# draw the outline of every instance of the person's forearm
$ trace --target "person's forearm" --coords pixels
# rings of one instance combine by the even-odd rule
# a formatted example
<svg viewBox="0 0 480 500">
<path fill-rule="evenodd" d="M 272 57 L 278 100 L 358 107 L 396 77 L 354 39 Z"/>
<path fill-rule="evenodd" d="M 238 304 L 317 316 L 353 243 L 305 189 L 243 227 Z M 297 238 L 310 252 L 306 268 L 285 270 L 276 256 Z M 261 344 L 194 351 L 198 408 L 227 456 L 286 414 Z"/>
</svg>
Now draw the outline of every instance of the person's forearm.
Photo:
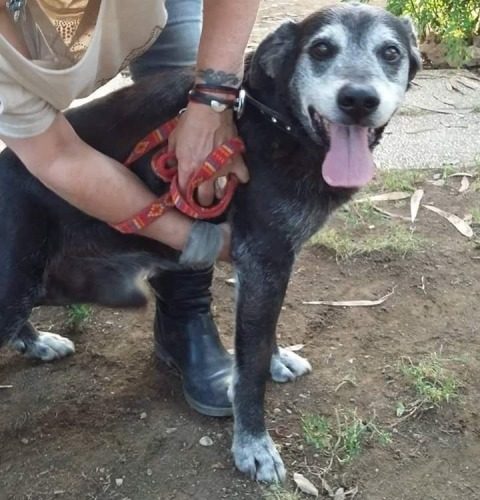
<svg viewBox="0 0 480 500">
<path fill-rule="evenodd" d="M 87 214 L 110 224 L 114 224 L 126 220 L 140 211 L 156 199 L 155 195 L 147 189 L 137 176 L 114 160 L 88 147 L 80 147 L 75 151 L 74 147 L 67 155 L 59 156 L 49 167 L 41 172 L 37 172 L 41 181 L 63 199 Z M 180 251 L 184 247 L 191 227 L 191 222 L 176 211 L 171 210 L 166 212 L 163 216 L 142 230 L 140 234 L 151 237 Z"/>
<path fill-rule="evenodd" d="M 226 85 L 240 86 L 243 73 L 243 58 L 250 34 L 256 18 L 260 0 L 204 0 L 203 26 L 197 61 L 197 81 Z"/>
<path fill-rule="evenodd" d="M 64 117 L 60 113 L 53 125 L 44 133 L 39 136 L 28 139 L 12 139 L 7 137 L 3 139 L 17 154 L 33 175 L 57 195 L 85 213 L 110 224 L 119 223 L 134 215 L 157 198 L 147 189 L 137 176 L 117 162 L 95 150 L 80 140 Z M 193 222 L 176 211 L 172 210 L 140 232 L 178 250 L 184 248 Z"/>
</svg>

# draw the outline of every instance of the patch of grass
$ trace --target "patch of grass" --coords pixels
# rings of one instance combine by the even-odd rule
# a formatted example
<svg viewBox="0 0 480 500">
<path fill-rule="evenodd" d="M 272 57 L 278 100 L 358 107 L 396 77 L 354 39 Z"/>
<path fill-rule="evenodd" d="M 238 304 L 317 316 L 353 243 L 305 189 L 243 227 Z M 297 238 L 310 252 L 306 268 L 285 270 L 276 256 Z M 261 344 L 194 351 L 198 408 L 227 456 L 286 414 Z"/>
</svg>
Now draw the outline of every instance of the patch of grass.
<svg viewBox="0 0 480 500">
<path fill-rule="evenodd" d="M 280 486 L 275 485 L 268 488 L 263 497 L 264 500 L 301 500 L 302 497 L 298 494 L 294 492 L 291 492 Z"/>
<path fill-rule="evenodd" d="M 345 463 L 349 462 L 361 452 L 364 443 L 369 440 L 375 440 L 384 445 L 391 443 L 391 437 L 389 433 L 382 430 L 374 423 L 374 419 L 366 421 L 360 418 L 355 410 L 347 412 L 343 411 L 336 411 L 336 418 L 334 423 L 329 419 L 325 417 L 316 415 L 311 415 L 305 416 L 302 420 L 302 426 L 306 442 L 314 447 L 325 455 L 330 456 L 331 461 L 336 460 L 341 463 Z"/>
<path fill-rule="evenodd" d="M 326 417 L 314 415 L 310 415 L 302 418 L 302 425 L 305 439 L 308 444 L 313 445 L 316 449 L 327 450 L 332 447 L 333 435 L 329 420 Z"/>
<path fill-rule="evenodd" d="M 480 192 L 480 175 L 475 178 L 475 179 L 471 184 L 470 189 L 475 192 Z"/>
<path fill-rule="evenodd" d="M 446 164 L 448 165 L 444 165 L 441 172 L 441 177 L 443 180 L 447 180 L 448 177 L 453 174 L 457 172 L 459 170 L 455 166 Z"/>
<path fill-rule="evenodd" d="M 445 365 L 447 361 L 446 359 L 439 357 L 437 353 L 433 353 L 415 363 L 409 358 L 402 361 L 400 365 L 400 371 L 407 379 L 409 383 L 415 391 L 422 406 L 430 406 L 437 407 L 443 403 L 449 402 L 453 399 L 457 397 L 459 384 L 453 373 L 447 370 Z"/>
<path fill-rule="evenodd" d="M 406 170 L 391 169 L 387 170 L 383 170 L 379 176 L 378 182 L 383 190 L 388 192 L 393 191 L 402 191 L 413 192 L 421 184 L 425 181 L 426 173 L 422 170 Z"/>
<path fill-rule="evenodd" d="M 369 256 L 375 254 L 386 254 L 404 257 L 418 250 L 424 246 L 424 240 L 404 226 L 397 224 L 393 224 L 386 228 L 382 228 L 382 233 L 366 233 L 356 236 L 346 229 L 342 231 L 332 228 L 320 231 L 311 240 L 311 244 L 323 246 L 328 249 L 334 252 L 337 258 L 341 260 L 347 260 L 356 256 Z"/>
<path fill-rule="evenodd" d="M 473 222 L 477 224 L 480 224 L 480 208 L 474 208 L 472 211 Z M 479 187 L 480 189 L 480 186 Z"/>
<path fill-rule="evenodd" d="M 66 307 L 67 311 L 67 323 L 68 327 L 74 330 L 79 329 L 92 315 L 92 309 L 90 306 L 83 304 L 74 304 Z"/>
<path fill-rule="evenodd" d="M 373 204 L 369 202 L 365 202 L 363 203 L 351 203 L 343 207 L 339 212 L 339 217 L 345 221 L 348 226 L 353 227 L 359 224 L 370 225 L 374 225 L 386 219 L 377 211 L 376 211 Z"/>
</svg>

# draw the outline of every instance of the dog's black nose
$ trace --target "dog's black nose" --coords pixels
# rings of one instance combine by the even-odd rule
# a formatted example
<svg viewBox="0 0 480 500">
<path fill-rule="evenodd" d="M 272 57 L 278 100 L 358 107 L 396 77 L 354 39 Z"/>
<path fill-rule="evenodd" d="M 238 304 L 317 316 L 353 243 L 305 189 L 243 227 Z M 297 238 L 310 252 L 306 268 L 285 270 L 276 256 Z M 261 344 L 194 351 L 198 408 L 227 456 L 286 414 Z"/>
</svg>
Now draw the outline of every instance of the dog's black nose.
<svg viewBox="0 0 480 500">
<path fill-rule="evenodd" d="M 378 107 L 380 103 L 380 100 L 376 91 L 373 87 L 367 85 L 349 84 L 341 88 L 338 94 L 337 101 L 339 108 L 345 113 L 356 121 L 359 121 L 373 113 Z"/>
</svg>

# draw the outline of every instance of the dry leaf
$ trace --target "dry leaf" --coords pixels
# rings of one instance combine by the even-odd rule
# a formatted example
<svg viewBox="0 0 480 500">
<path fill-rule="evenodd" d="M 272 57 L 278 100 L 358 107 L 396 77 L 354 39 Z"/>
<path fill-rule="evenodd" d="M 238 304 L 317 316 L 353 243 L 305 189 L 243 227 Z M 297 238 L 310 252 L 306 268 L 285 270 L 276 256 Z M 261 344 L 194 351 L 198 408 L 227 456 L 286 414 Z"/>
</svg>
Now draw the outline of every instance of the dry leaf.
<svg viewBox="0 0 480 500">
<path fill-rule="evenodd" d="M 344 488 L 338 488 L 334 495 L 333 500 L 345 500 L 345 492 Z"/>
<path fill-rule="evenodd" d="M 430 184 L 436 186 L 441 187 L 445 185 L 445 181 L 444 179 L 440 179 L 438 180 L 426 181 Z"/>
<path fill-rule="evenodd" d="M 364 307 L 375 306 L 379 305 L 383 303 L 390 297 L 394 294 L 394 289 L 391 292 L 377 300 L 363 300 L 341 301 L 316 301 L 302 302 L 303 304 L 308 305 L 322 305 L 338 307 Z"/>
<path fill-rule="evenodd" d="M 403 220 L 410 221 L 410 219 L 409 218 L 399 214 L 397 214 L 381 209 L 375 205 L 373 205 L 373 209 L 382 214 L 392 218 L 397 218 Z"/>
<path fill-rule="evenodd" d="M 301 474 L 299 473 L 294 473 L 293 479 L 299 489 L 304 493 L 313 496 L 318 497 L 319 493 L 317 488 L 307 479 Z"/>
<path fill-rule="evenodd" d="M 470 183 L 467 177 L 465 176 L 463 176 L 461 181 L 461 185 L 458 191 L 460 193 L 466 192 L 469 189 Z"/>
<path fill-rule="evenodd" d="M 473 237 L 473 231 L 469 224 L 456 215 L 444 211 L 436 207 L 429 205 L 422 205 L 427 209 L 436 213 L 450 222 L 460 233 L 468 238 Z"/>
<path fill-rule="evenodd" d="M 456 91 L 462 94 L 466 94 L 465 93 L 462 88 L 458 85 L 458 83 L 454 78 L 450 78 L 449 81 L 451 88 Z"/>
<path fill-rule="evenodd" d="M 296 344 L 294 345 L 285 347 L 285 349 L 286 349 L 290 351 L 294 352 L 302 350 L 304 348 L 304 344 Z"/>
<path fill-rule="evenodd" d="M 382 201 L 396 201 L 406 199 L 410 197 L 410 193 L 406 192 L 391 192 L 375 195 L 370 196 L 354 200 L 355 203 L 373 202 Z"/>
<path fill-rule="evenodd" d="M 475 90 L 479 88 L 480 86 L 479 84 L 475 82 L 468 78 L 463 77 L 459 76 L 461 77 L 457 77 L 457 81 L 458 81 L 465 86 L 470 89 Z"/>
<path fill-rule="evenodd" d="M 447 177 L 451 178 L 454 177 L 470 177 L 471 179 L 475 175 L 467 172 L 458 172 L 456 173 L 451 174 Z"/>
<path fill-rule="evenodd" d="M 358 491 L 358 486 L 356 486 L 345 492 L 346 497 L 347 496 L 351 496 L 352 499 L 357 495 Z"/>
<path fill-rule="evenodd" d="M 410 205 L 411 218 L 411 222 L 414 223 L 417 216 L 421 200 L 422 200 L 424 193 L 425 192 L 421 189 L 417 189 L 413 194 L 411 198 Z"/>
<path fill-rule="evenodd" d="M 327 492 L 330 497 L 332 497 L 334 496 L 334 492 L 333 490 L 326 480 L 322 477 L 321 479 L 322 483 L 322 488 Z"/>
</svg>

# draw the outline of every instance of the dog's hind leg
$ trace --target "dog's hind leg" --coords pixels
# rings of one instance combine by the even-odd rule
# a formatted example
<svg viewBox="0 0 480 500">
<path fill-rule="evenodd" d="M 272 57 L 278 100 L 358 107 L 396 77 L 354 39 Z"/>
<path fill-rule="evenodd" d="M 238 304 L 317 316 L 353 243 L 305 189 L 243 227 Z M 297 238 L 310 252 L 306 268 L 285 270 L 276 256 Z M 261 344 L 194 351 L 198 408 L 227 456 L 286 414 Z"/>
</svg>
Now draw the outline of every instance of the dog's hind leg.
<svg viewBox="0 0 480 500">
<path fill-rule="evenodd" d="M 38 331 L 27 321 L 9 344 L 13 348 L 23 354 L 28 358 L 35 359 L 46 362 L 60 359 L 74 353 L 75 350 L 73 342 L 66 338 L 54 333 Z"/>
<path fill-rule="evenodd" d="M 38 332 L 30 325 L 28 321 L 32 308 L 41 294 L 43 277 L 47 260 L 47 247 L 48 241 L 45 222 L 37 209 L 23 205 L 18 199 L 0 205 L 0 234 L 4 235 L 0 251 L 0 346 L 7 345 L 28 357 L 46 361 L 57 359 L 73 352 L 73 344 L 68 340 L 54 334 Z"/>
</svg>

